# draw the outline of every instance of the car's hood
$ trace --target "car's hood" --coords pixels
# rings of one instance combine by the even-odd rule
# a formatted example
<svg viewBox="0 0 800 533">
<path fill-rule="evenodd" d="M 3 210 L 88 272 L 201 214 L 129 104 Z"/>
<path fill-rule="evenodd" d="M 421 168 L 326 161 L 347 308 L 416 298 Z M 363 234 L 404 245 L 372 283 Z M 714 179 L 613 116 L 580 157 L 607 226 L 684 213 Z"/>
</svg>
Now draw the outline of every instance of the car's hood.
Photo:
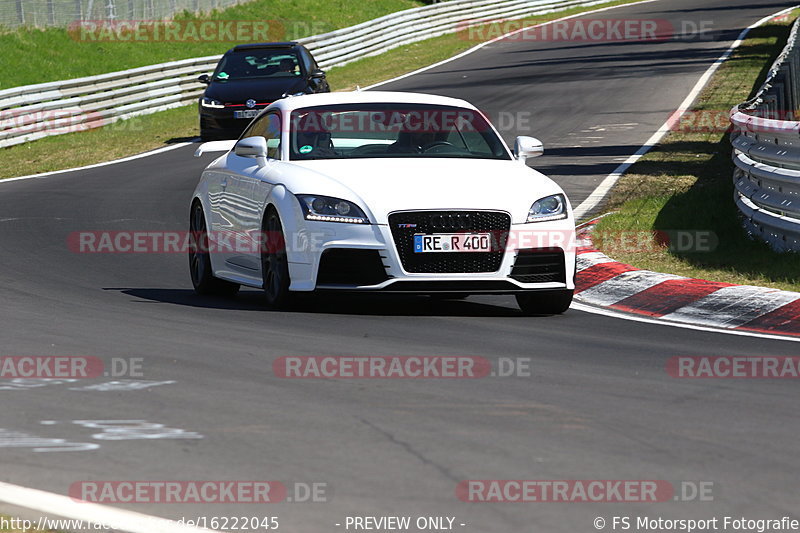
<svg viewBox="0 0 800 533">
<path fill-rule="evenodd" d="M 272 102 L 280 98 L 285 92 L 300 91 L 304 88 L 302 77 L 276 77 L 274 78 L 258 78 L 224 81 L 213 81 L 205 91 L 205 96 L 226 103 L 243 103 L 249 99 L 253 99 L 260 103 L 265 102 Z"/>
<path fill-rule="evenodd" d="M 387 224 L 387 215 L 394 211 L 409 210 L 472 209 L 499 210 L 511 212 L 513 223 L 523 223 L 533 202 L 545 196 L 563 191 L 553 181 L 540 173 L 516 161 L 420 158 L 416 159 L 379 159 L 321 160 L 291 163 L 310 170 L 317 176 L 308 176 L 289 186 L 294 194 L 349 195 L 346 199 L 355 201 L 368 210 L 379 224 Z"/>
</svg>

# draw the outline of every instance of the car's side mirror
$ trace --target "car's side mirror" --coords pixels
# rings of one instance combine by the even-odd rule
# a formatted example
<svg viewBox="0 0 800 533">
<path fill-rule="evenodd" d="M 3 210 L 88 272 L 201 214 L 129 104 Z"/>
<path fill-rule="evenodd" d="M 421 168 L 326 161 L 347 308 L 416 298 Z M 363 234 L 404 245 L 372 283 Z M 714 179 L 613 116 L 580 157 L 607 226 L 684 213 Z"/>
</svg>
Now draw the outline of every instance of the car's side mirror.
<svg viewBox="0 0 800 533">
<path fill-rule="evenodd" d="M 324 78 L 309 78 L 308 90 L 313 93 L 320 92 L 324 86 Z"/>
<path fill-rule="evenodd" d="M 325 74 L 323 70 L 317 69 L 318 70 L 311 71 L 309 75 L 310 80 L 311 79 L 320 79 L 325 78 Z"/>
<path fill-rule="evenodd" d="M 260 166 L 266 165 L 267 151 L 267 143 L 265 138 L 260 136 L 254 136 L 239 140 L 234 147 L 234 153 L 240 157 L 256 158 Z"/>
<path fill-rule="evenodd" d="M 209 75 L 207 74 L 202 74 L 196 79 L 200 82 L 205 84 L 209 84 L 211 83 L 211 79 Z"/>
<path fill-rule="evenodd" d="M 515 141 L 514 154 L 517 160 L 524 163 L 529 158 L 541 156 L 544 152 L 544 148 L 542 142 L 534 137 L 524 136 L 518 136 Z"/>
</svg>

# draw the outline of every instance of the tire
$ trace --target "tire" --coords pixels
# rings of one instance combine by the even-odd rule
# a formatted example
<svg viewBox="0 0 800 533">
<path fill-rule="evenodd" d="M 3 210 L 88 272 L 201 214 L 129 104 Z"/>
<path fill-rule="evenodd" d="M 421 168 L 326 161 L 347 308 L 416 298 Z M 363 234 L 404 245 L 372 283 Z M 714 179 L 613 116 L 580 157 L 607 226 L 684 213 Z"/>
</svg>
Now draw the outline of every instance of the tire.
<svg viewBox="0 0 800 533">
<path fill-rule="evenodd" d="M 200 202 L 195 202 L 192 207 L 190 219 L 190 239 L 189 262 L 190 273 L 194 289 L 197 294 L 204 295 L 224 296 L 231 297 L 237 295 L 241 285 L 214 277 L 210 259 L 208 234 L 203 209 Z"/>
<path fill-rule="evenodd" d="M 202 142 L 206 142 L 218 140 L 222 140 L 221 139 L 220 133 L 208 127 L 207 121 L 201 118 L 200 121 L 200 137 Z"/>
<path fill-rule="evenodd" d="M 201 128 L 200 137 L 202 142 L 207 142 L 219 140 L 222 140 L 219 134 L 215 132 L 207 130 L 202 130 Z"/>
<path fill-rule="evenodd" d="M 262 278 L 265 302 L 268 309 L 273 310 L 287 309 L 292 298 L 289 290 L 290 280 L 286 250 L 280 218 L 276 210 L 270 207 L 265 216 L 262 226 L 262 230 L 265 234 L 265 245 L 261 253 Z"/>
<path fill-rule="evenodd" d="M 525 316 L 540 315 L 551 315 L 564 313 L 569 307 L 573 298 L 574 290 L 556 290 L 552 291 L 534 291 L 516 295 L 516 301 L 522 312 Z"/>
</svg>

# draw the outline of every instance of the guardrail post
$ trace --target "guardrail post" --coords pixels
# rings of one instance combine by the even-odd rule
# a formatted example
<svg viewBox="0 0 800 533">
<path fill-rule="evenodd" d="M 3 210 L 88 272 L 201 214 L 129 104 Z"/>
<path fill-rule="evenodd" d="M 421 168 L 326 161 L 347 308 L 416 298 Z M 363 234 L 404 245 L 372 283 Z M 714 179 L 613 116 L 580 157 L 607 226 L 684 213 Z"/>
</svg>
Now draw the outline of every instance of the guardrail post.
<svg viewBox="0 0 800 533">
<path fill-rule="evenodd" d="M 107 0 L 108 2 L 106 6 L 106 17 L 107 19 L 112 21 L 116 19 L 117 18 L 116 13 L 116 7 L 114 1 L 115 0 Z"/>
<path fill-rule="evenodd" d="M 23 0 L 16 0 L 15 5 L 16 3 L 16 9 L 19 22 L 20 26 L 25 24 L 25 18 L 24 7 L 22 1 Z"/>
</svg>

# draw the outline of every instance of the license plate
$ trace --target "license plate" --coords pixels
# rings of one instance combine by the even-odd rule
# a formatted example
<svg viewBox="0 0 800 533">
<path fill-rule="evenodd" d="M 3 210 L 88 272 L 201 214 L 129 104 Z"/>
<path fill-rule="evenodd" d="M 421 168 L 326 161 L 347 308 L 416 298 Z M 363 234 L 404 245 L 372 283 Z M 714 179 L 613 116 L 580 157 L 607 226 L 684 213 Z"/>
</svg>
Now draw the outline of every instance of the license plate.
<svg viewBox="0 0 800 533">
<path fill-rule="evenodd" d="M 474 252 L 488 252 L 492 250 L 491 243 L 491 235 L 487 233 L 459 233 L 455 234 L 418 234 L 414 235 L 414 253 Z"/>
<path fill-rule="evenodd" d="M 253 118 L 257 116 L 260 111 L 261 110 L 254 109 L 250 110 L 246 110 L 234 111 L 234 118 Z"/>
</svg>

